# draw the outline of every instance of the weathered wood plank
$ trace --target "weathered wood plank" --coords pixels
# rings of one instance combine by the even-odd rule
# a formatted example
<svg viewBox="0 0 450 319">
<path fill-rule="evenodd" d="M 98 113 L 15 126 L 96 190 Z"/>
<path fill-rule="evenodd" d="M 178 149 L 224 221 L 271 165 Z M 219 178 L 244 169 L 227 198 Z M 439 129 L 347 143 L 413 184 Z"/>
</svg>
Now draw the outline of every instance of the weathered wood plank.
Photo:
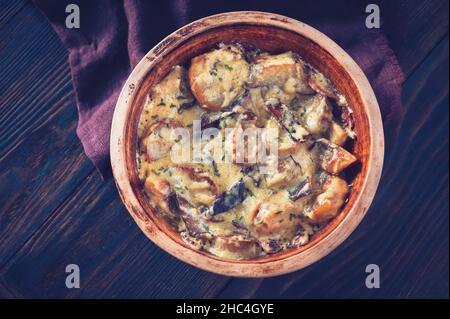
<svg viewBox="0 0 450 319">
<path fill-rule="evenodd" d="M 2 278 L 15 293 L 27 297 L 78 297 L 165 298 L 209 297 L 217 293 L 229 279 L 204 272 L 177 260 L 161 250 L 150 242 L 135 225 L 119 198 L 113 181 L 103 182 L 97 174 L 92 174 L 46 222 L 40 230 L 32 236 L 11 261 L 1 271 Z M 65 286 L 65 266 L 72 263 L 78 264 L 81 271 L 81 289 L 68 290 Z"/>
<path fill-rule="evenodd" d="M 11 299 L 16 298 L 18 297 L 12 294 L 12 293 L 6 285 L 0 280 L 0 299 Z"/>
<path fill-rule="evenodd" d="M 2 155 L 20 139 L 26 137 L 35 128 L 41 124 L 53 113 L 60 108 L 63 100 L 69 99 L 74 100 L 74 96 L 66 50 L 44 18 L 32 4 L 28 3 L 14 18 L 15 23 L 11 24 L 0 30 L 0 50 L 2 57 L 0 61 L 0 112 L 0 155 Z"/>
<path fill-rule="evenodd" d="M 11 21 L 18 12 L 26 5 L 26 1 L 24 0 L 14 0 L 6 1 L 6 0 L 0 2 L 0 29 L 4 27 L 7 23 Z"/>
<path fill-rule="evenodd" d="M 76 107 L 65 50 L 47 23 L 34 6 L 29 3 L 14 18 L 15 22 L 0 30 L 1 47 L 0 76 L 0 198 L 0 265 L 6 261 L 44 221 L 51 213 L 94 168 L 83 153 L 82 147 L 75 133 L 77 117 Z"/>
<path fill-rule="evenodd" d="M 405 28 L 399 36 L 393 39 L 390 44 L 395 52 L 407 78 L 447 33 L 449 28 L 448 19 L 449 2 L 446 0 L 434 0 L 430 1 L 412 0 L 402 0 L 400 6 L 399 10 L 395 15 L 401 22 L 397 20 L 391 21 L 390 29 L 395 27 L 405 21 Z"/>
<path fill-rule="evenodd" d="M 333 253 L 315 265 L 293 274 L 264 280 L 234 279 L 219 296 L 252 298 L 283 297 L 297 298 L 318 297 L 443 297 L 448 297 L 448 119 L 448 86 L 441 82 L 448 77 L 448 39 L 446 37 L 427 59 L 412 75 L 405 85 L 404 92 L 404 99 L 407 111 L 397 147 L 390 156 L 376 199 L 362 223 L 347 241 Z M 365 276 L 365 266 L 371 263 L 379 264 L 381 271 L 381 289 L 367 289 L 364 284 Z"/>
<path fill-rule="evenodd" d="M 80 143 L 75 134 L 76 116 L 75 104 L 69 99 L 60 112 L 53 115 L 42 125 L 30 133 L 28 138 L 23 140 L 13 149 L 0 159 L 0 194 L 0 205 L 1 209 L 0 222 L 0 265 L 4 263 L 21 245 L 31 234 L 39 228 L 44 221 L 52 212 L 71 192 L 94 168 L 84 154 Z"/>
</svg>

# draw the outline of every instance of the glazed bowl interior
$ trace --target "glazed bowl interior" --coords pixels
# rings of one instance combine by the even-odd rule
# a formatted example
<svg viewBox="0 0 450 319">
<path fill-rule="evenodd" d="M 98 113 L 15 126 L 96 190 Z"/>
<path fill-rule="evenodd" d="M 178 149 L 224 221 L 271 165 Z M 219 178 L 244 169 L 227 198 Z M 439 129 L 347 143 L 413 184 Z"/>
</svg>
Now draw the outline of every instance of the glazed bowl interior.
<svg viewBox="0 0 450 319">
<path fill-rule="evenodd" d="M 199 32 L 191 35 L 189 28 L 180 29 L 175 38 L 168 37 L 156 47 L 145 57 L 147 68 L 139 82 L 130 84 L 128 90 L 133 90 L 129 103 L 131 107 L 127 112 L 121 147 L 124 151 L 125 164 L 130 186 L 138 203 L 127 204 L 126 195 L 120 192 L 123 199 L 133 216 L 145 222 L 138 223 L 151 240 L 156 232 L 162 232 L 178 245 L 185 247 L 177 257 L 202 268 L 220 273 L 236 275 L 238 271 L 224 271 L 216 267 L 211 261 L 219 261 L 223 265 L 241 265 L 241 270 L 248 265 L 257 265 L 277 263 L 282 267 L 281 261 L 305 252 L 312 252 L 319 243 L 333 232 L 356 209 L 355 216 L 357 220 L 339 241 L 344 240 L 360 221 L 372 199 L 373 194 L 366 194 L 366 202 L 355 209 L 355 204 L 362 200 L 362 193 L 366 186 L 370 166 L 373 161 L 374 140 L 372 135 L 374 119 L 370 118 L 367 101 L 375 101 L 372 107 L 379 108 L 369 85 L 369 99 L 357 81 L 362 74 L 351 74 L 347 65 L 340 60 L 340 52 L 336 53 L 313 40 L 304 34 L 276 25 L 254 22 L 243 21 L 227 25 L 210 26 Z M 352 171 L 351 175 L 352 188 L 348 200 L 340 214 L 314 235 L 311 241 L 303 246 L 253 260 L 228 260 L 203 252 L 194 251 L 185 245 L 177 232 L 153 210 L 149 204 L 138 177 L 136 156 L 137 146 L 137 128 L 140 115 L 147 97 L 152 87 L 160 81 L 170 70 L 173 66 L 180 64 L 188 65 L 191 58 L 215 48 L 221 42 L 227 43 L 236 42 L 246 45 L 251 45 L 271 53 L 281 53 L 287 51 L 293 51 L 331 80 L 339 92 L 345 96 L 354 113 L 356 138 L 353 151 L 359 160 L 358 165 Z M 252 273 L 243 271 L 242 276 L 269 276 L 295 270 L 295 264 L 282 269 L 268 267 L 265 271 Z M 197 263 L 190 258 L 182 258 L 187 250 L 192 250 L 197 258 L 207 258 L 206 263 Z M 376 162 L 377 170 L 371 177 L 376 188 L 381 170 L 381 164 Z M 383 153 L 383 140 L 378 143 L 379 152 Z M 321 251 L 312 262 L 326 254 Z M 144 223 L 151 223 L 153 227 L 146 227 Z M 118 182 L 119 192 L 121 187 Z M 377 123 L 381 120 L 375 119 Z"/>
</svg>

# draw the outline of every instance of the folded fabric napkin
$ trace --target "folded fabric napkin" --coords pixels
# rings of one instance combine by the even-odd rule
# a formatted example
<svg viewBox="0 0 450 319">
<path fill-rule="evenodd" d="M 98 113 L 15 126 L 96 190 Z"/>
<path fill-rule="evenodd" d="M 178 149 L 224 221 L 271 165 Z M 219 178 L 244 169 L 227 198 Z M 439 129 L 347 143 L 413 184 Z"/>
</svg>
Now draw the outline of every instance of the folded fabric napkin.
<svg viewBox="0 0 450 319">
<path fill-rule="evenodd" d="M 77 132 L 87 155 L 105 178 L 111 176 L 111 170 L 109 154 L 109 141 L 112 118 L 116 102 L 122 86 L 136 64 L 150 49 L 167 35 L 183 25 L 202 17 L 221 12 L 244 10 L 267 11 L 285 15 L 304 22 L 316 28 L 327 35 L 345 49 L 365 72 L 375 92 L 382 112 L 385 128 L 395 131 L 399 127 L 402 116 L 401 91 L 404 76 L 383 32 L 383 24 L 381 29 L 368 29 L 365 24 L 366 15 L 365 10 L 366 2 L 356 1 L 327 1 L 323 0 L 307 1 L 205 1 L 181 0 L 171 1 L 119 0 L 33 0 L 46 16 L 69 52 L 69 59 L 79 114 Z M 65 24 L 67 15 L 66 6 L 71 3 L 77 4 L 80 10 L 80 28 L 68 29 Z"/>
</svg>

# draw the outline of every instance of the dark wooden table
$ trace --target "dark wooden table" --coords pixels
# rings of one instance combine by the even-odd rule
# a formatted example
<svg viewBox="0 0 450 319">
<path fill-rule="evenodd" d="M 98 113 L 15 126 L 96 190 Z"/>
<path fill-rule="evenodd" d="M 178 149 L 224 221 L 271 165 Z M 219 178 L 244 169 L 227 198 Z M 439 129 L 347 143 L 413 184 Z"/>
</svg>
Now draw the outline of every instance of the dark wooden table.
<svg viewBox="0 0 450 319">
<path fill-rule="evenodd" d="M 348 240 L 323 260 L 301 271 L 271 279 L 244 279 L 223 277 L 194 268 L 175 259 L 150 242 L 140 231 L 124 208 L 112 180 L 103 181 L 85 155 L 76 134 L 77 112 L 66 51 L 44 17 L 30 2 L 23 0 L 0 0 L 0 297 L 107 297 L 156 298 L 269 297 L 308 298 L 312 297 L 365 298 L 449 297 L 449 227 L 448 132 L 449 128 L 448 71 L 448 1 L 402 1 L 400 17 L 406 20 L 406 28 L 401 38 L 386 30 L 406 76 L 403 95 L 405 114 L 398 141 L 388 148 L 382 181 L 372 207 L 361 224 Z M 365 266 L 372 263 L 379 264 L 381 271 L 381 289 L 367 289 L 365 285 Z M 65 285 L 65 266 L 74 263 L 81 268 L 81 289 L 67 289 Z"/>
</svg>

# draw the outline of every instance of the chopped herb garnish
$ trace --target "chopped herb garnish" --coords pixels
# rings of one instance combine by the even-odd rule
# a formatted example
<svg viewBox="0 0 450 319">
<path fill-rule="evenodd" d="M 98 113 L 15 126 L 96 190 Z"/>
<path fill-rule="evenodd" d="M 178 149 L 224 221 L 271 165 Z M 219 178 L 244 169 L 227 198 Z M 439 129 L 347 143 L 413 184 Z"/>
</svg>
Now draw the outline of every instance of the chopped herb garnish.
<svg viewBox="0 0 450 319">
<path fill-rule="evenodd" d="M 172 103 L 170 104 L 170 108 L 176 108 L 176 105 Z"/>
<path fill-rule="evenodd" d="M 157 106 L 165 106 L 166 105 L 163 99 L 161 97 L 160 102 Z"/>
<path fill-rule="evenodd" d="M 230 66 L 226 64 L 224 66 L 226 70 L 230 71 L 234 69 Z"/>
<path fill-rule="evenodd" d="M 156 114 L 151 116 L 153 120 L 154 119 L 157 119 L 158 117 L 158 115 Z"/>
<path fill-rule="evenodd" d="M 155 170 L 152 169 L 151 171 L 156 175 L 158 176 L 161 174 Z"/>
<path fill-rule="evenodd" d="M 292 110 L 293 109 L 297 106 L 299 100 L 297 96 L 296 96 L 290 101 L 289 106 Z"/>
<path fill-rule="evenodd" d="M 300 116 L 304 116 L 306 113 L 306 108 L 304 107 L 302 107 L 301 111 Z"/>
<path fill-rule="evenodd" d="M 217 74 L 217 67 L 219 63 L 219 61 L 215 61 L 211 70 L 209 73 L 213 76 L 217 76 L 218 72 Z"/>
<path fill-rule="evenodd" d="M 165 171 L 166 173 L 169 168 L 164 166 L 162 166 L 157 170 L 160 171 L 161 171 L 165 173 Z"/>
</svg>

